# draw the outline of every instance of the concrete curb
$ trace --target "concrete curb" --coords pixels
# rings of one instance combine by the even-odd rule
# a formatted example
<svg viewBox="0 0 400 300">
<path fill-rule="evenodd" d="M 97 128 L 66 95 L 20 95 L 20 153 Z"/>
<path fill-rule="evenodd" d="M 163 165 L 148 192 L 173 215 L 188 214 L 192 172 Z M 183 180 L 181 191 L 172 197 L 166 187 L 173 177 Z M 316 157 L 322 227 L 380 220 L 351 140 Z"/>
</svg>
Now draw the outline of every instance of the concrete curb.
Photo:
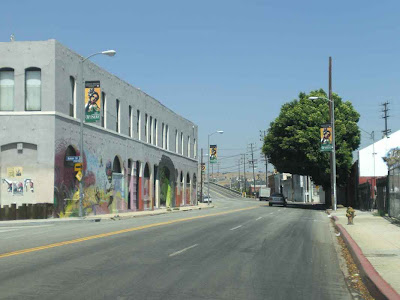
<svg viewBox="0 0 400 300">
<path fill-rule="evenodd" d="M 16 220 L 0 221 L 0 228 L 4 228 L 12 226 L 28 226 L 46 224 L 56 224 L 74 222 L 98 222 L 102 220 L 122 220 L 126 219 L 147 217 L 151 216 L 155 216 L 172 213 L 187 212 L 187 211 L 208 209 L 210 208 L 214 208 L 214 204 L 209 206 L 194 206 L 182 207 L 178 210 L 171 209 L 169 212 L 167 209 L 156 210 L 152 211 L 134 212 L 118 214 L 94 215 L 80 218 L 78 217 L 60 218 L 38 219 Z"/>
<path fill-rule="evenodd" d="M 360 271 L 362 277 L 371 295 L 376 299 L 400 300 L 400 295 L 383 279 L 364 255 L 361 249 L 346 230 L 341 224 L 337 224 L 338 217 L 332 216 L 333 221 L 335 226 L 340 233 L 347 246 L 348 247 L 353 258 Z"/>
</svg>

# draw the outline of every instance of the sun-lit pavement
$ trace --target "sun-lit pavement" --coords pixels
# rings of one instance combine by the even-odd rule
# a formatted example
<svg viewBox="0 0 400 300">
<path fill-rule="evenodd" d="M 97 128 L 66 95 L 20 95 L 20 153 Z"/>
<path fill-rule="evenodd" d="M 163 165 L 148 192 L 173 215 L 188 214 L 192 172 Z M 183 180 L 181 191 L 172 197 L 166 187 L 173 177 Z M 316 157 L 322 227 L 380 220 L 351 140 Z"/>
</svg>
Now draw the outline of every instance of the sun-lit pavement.
<svg viewBox="0 0 400 300">
<path fill-rule="evenodd" d="M 387 282 L 400 294 L 400 227 L 393 224 L 379 216 L 375 216 L 370 212 L 363 212 L 356 209 L 356 216 L 354 219 L 354 225 L 347 225 L 346 208 L 340 208 L 335 212 L 331 212 L 331 214 L 338 217 L 337 223 L 342 225 L 361 249 L 364 255 L 381 276 Z"/>
<path fill-rule="evenodd" d="M 227 199 L 213 198 L 215 208 L 112 221 L 63 223 L 26 228 L 0 228 L 0 299 L 198 299 L 350 299 L 338 261 L 333 242 L 329 220 L 322 211 L 267 206 L 255 200 Z M 29 252 L 23 249 L 37 249 Z M 14 251 L 12 256 L 4 255 Z"/>
</svg>

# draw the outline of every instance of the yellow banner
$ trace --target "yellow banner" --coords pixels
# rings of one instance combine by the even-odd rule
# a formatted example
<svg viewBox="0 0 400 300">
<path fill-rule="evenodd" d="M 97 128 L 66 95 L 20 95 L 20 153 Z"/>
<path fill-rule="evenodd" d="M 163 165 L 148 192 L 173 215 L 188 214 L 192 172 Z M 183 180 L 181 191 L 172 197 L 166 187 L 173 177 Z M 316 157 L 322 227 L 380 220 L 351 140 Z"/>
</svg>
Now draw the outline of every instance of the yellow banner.
<svg viewBox="0 0 400 300">
<path fill-rule="evenodd" d="M 100 81 L 88 81 L 86 82 L 85 83 L 85 122 L 95 122 L 99 120 L 100 120 L 101 110 L 101 96 Z"/>
</svg>

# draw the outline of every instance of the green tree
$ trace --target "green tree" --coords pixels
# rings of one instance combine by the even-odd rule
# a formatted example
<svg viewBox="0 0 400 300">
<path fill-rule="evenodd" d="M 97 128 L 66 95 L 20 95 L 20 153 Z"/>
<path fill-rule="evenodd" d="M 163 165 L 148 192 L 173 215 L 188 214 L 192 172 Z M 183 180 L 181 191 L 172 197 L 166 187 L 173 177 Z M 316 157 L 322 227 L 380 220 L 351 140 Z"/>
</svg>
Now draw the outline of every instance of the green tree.
<svg viewBox="0 0 400 300">
<path fill-rule="evenodd" d="M 328 97 L 323 89 L 312 91 L 308 94 L 300 93 L 299 98 L 284 104 L 281 108 L 279 116 L 271 123 L 264 141 L 263 152 L 268 156 L 269 160 L 276 168 L 280 172 L 311 176 L 315 184 L 320 185 L 328 192 L 330 185 L 330 155 L 320 151 L 320 126 L 329 122 L 329 102 L 323 99 L 309 100 L 309 96 Z M 335 129 L 336 151 L 337 179 L 338 185 L 343 185 L 348 177 L 352 163 L 352 152 L 359 147 L 360 139 L 360 132 L 357 124 L 360 116 L 353 106 L 350 101 L 343 101 L 336 93 L 332 94 L 335 105 Z"/>
</svg>

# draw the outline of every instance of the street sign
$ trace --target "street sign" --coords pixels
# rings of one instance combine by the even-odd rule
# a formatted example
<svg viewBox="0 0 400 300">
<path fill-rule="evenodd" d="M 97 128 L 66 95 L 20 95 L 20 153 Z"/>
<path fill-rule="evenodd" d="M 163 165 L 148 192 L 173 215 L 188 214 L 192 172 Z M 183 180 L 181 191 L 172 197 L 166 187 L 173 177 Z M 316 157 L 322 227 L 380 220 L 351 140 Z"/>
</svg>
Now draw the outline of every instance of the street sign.
<svg viewBox="0 0 400 300">
<path fill-rule="evenodd" d="M 72 162 L 76 163 L 80 161 L 80 156 L 66 156 L 66 161 Z"/>
<path fill-rule="evenodd" d="M 82 172 L 80 171 L 79 170 L 75 177 L 80 181 L 81 181 L 82 177 Z"/>
<path fill-rule="evenodd" d="M 201 166 L 201 173 L 204 174 L 206 169 L 206 167 L 205 163 L 202 163 Z"/>
<path fill-rule="evenodd" d="M 82 163 L 75 163 L 74 167 L 74 171 L 81 171 L 82 169 Z"/>
</svg>

